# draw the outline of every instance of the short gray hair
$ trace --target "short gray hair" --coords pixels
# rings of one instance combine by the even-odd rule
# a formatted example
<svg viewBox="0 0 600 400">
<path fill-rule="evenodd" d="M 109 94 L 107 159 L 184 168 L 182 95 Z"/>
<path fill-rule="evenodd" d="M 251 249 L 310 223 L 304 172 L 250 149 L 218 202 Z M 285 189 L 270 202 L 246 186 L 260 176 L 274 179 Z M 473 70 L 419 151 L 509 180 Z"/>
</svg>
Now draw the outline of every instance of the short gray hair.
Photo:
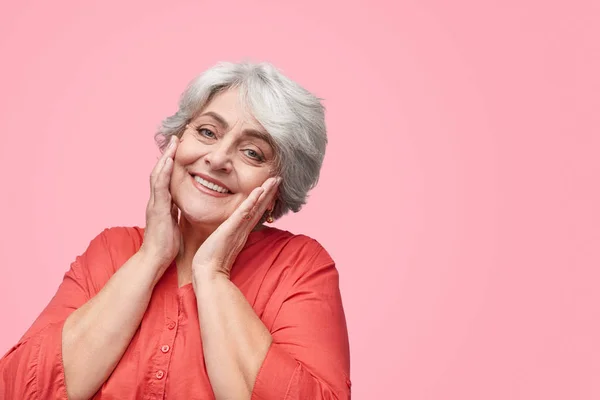
<svg viewBox="0 0 600 400">
<path fill-rule="evenodd" d="M 240 97 L 256 120 L 263 126 L 271 137 L 274 145 L 277 160 L 275 173 L 282 177 L 277 200 L 272 215 L 275 220 L 290 211 L 298 212 L 305 203 L 309 192 L 317 184 L 327 144 L 326 126 L 324 117 L 325 109 L 320 99 L 284 75 L 269 62 L 253 63 L 245 61 L 240 63 L 222 62 L 209 69 L 190 82 L 180 98 L 178 111 L 163 120 L 154 138 L 162 152 L 173 134 L 181 137 L 187 124 L 201 111 L 214 95 L 230 88 L 239 88 Z"/>
</svg>

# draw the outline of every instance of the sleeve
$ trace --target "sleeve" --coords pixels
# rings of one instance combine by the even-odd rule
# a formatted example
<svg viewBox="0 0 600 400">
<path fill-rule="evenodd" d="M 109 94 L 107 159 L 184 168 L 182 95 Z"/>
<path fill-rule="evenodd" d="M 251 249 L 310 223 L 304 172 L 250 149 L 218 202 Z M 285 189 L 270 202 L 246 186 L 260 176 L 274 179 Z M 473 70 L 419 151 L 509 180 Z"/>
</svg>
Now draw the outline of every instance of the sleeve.
<svg viewBox="0 0 600 400">
<path fill-rule="evenodd" d="M 56 293 L 46 307 L 16 345 L 11 348 L 0 360 L 0 399 L 45 399 L 50 398 L 67 399 L 64 371 L 62 360 L 62 329 L 65 321 L 70 314 L 88 301 L 97 291 L 97 278 L 108 273 L 98 271 L 99 267 L 106 271 L 111 264 L 111 258 L 106 246 L 106 230 L 91 241 L 86 251 L 75 259 L 66 273 Z M 95 268 L 94 274 L 89 272 Z"/>
<path fill-rule="evenodd" d="M 339 287 L 339 275 L 334 263 L 323 248 L 310 264 L 317 265 L 295 282 L 281 306 L 271 330 L 273 340 L 256 378 L 251 400 L 283 399 L 288 400 L 313 399 L 350 399 L 350 362 L 348 332 Z"/>
</svg>

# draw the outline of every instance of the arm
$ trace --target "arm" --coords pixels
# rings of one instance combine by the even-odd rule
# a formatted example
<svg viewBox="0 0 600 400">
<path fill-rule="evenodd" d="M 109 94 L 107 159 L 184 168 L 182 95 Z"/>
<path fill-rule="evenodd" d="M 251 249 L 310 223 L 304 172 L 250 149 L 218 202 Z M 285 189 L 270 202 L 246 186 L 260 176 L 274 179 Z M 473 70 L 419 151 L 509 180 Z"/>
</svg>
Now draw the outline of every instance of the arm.
<svg viewBox="0 0 600 400">
<path fill-rule="evenodd" d="M 350 399 L 350 394 L 348 334 L 338 284 L 338 274 L 333 263 L 325 252 L 314 260 L 316 266 L 305 266 L 311 270 L 297 281 L 286 296 L 270 333 L 240 291 L 224 275 L 197 277 L 197 300 L 205 360 L 212 387 L 217 399 Z M 320 260 L 330 260 L 319 265 Z"/>
<path fill-rule="evenodd" d="M 266 355 L 272 340 L 270 333 L 256 314 L 240 290 L 224 275 L 197 277 L 196 292 L 197 303 L 205 363 L 213 391 L 216 399 L 250 399 L 253 385 L 261 365 Z"/>
<path fill-rule="evenodd" d="M 110 375 L 125 351 L 138 327 L 149 302 L 156 281 L 158 269 L 141 251 L 131 257 L 110 279 L 99 293 L 70 315 L 65 321 L 62 336 L 62 353 L 68 398 L 72 400 L 89 398 L 97 391 Z"/>
<path fill-rule="evenodd" d="M 99 281 L 115 269 L 106 242 L 106 231 L 94 239 L 84 254 L 78 257 L 66 274 L 55 296 L 20 341 L 0 361 L 0 398 L 50 398 L 59 395 L 62 399 L 90 398 L 107 378 L 116 365 L 132 337 L 147 306 L 156 276 L 156 270 L 142 253 L 136 253 L 114 274 L 97 294 L 95 288 Z"/>
<path fill-rule="evenodd" d="M 192 262 L 192 282 L 196 296 L 204 357 L 208 376 L 216 399 L 250 399 L 253 383 L 271 342 L 271 336 L 241 292 L 230 280 L 230 270 L 237 256 L 242 249 L 252 228 L 257 224 L 267 205 L 274 198 L 280 179 L 270 178 L 260 187 L 254 189 L 231 216 L 218 227 L 203 243 L 197 251 Z"/>
<path fill-rule="evenodd" d="M 281 300 L 281 306 L 273 327 L 265 327 L 243 295 L 229 279 L 232 265 L 247 239 L 249 232 L 257 223 L 269 204 L 272 206 L 280 179 L 270 178 L 260 187 L 256 188 L 228 219 L 221 224 L 204 242 L 197 251 L 192 262 L 192 281 L 196 295 L 206 368 L 216 399 L 348 399 L 350 395 L 348 336 L 338 283 L 338 274 L 333 261 L 315 240 L 308 258 L 303 258 L 295 271 L 305 271 L 303 275 L 286 280 L 293 282 L 286 298 Z"/>
<path fill-rule="evenodd" d="M 285 298 L 270 330 L 273 338 L 273 342 L 262 365 L 254 386 L 252 400 L 283 399 L 290 400 L 313 399 L 350 399 L 350 365 L 349 342 L 346 321 L 339 286 L 339 276 L 334 263 L 326 252 L 321 248 L 315 259 L 307 266 L 308 272 L 299 278 L 290 289 Z"/>
<path fill-rule="evenodd" d="M 168 191 L 174 156 L 177 146 L 177 138 L 172 138 L 171 143 L 155 166 L 150 177 L 151 194 L 146 211 L 146 227 L 141 248 L 137 244 L 134 250 L 126 252 L 128 260 L 124 258 L 122 253 L 113 254 L 119 258 L 115 266 L 106 231 L 94 239 L 85 253 L 74 262 L 53 299 L 19 343 L 8 352 L 0 362 L 0 398 L 40 398 L 87 399 L 97 391 L 112 372 L 128 346 L 146 310 L 154 287 L 179 250 L 180 232 L 177 225 L 177 210 Z M 122 248 L 127 237 L 118 234 L 121 229 L 107 231 L 112 233 L 114 242 Z"/>
<path fill-rule="evenodd" d="M 177 146 L 177 137 L 172 137 L 169 145 L 155 166 L 150 177 L 150 186 L 151 192 L 146 211 L 146 227 L 142 246 L 108 281 L 99 293 L 67 318 L 62 332 L 62 353 L 66 383 L 69 399 L 87 399 L 97 391 L 110 375 L 123 355 L 137 329 L 148 306 L 154 287 L 170 264 L 179 250 L 180 244 L 180 231 L 178 227 L 178 211 L 172 200 L 169 190 L 170 178 L 173 166 L 173 159 Z"/>
</svg>

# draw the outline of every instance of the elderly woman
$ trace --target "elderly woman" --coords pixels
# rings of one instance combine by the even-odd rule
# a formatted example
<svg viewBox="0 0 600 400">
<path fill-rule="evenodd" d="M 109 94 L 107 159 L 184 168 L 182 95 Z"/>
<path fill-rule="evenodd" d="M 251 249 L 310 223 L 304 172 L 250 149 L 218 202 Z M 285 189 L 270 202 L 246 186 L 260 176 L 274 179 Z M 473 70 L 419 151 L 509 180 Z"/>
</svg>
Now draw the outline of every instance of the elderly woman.
<svg viewBox="0 0 600 400">
<path fill-rule="evenodd" d="M 348 335 L 334 261 L 318 242 L 308 237 L 266 226 L 289 211 L 298 212 L 318 179 L 327 141 L 323 107 L 317 98 L 268 64 L 220 63 L 191 82 L 181 98 L 179 111 L 164 120 L 156 137 L 163 154 L 152 171 L 145 229 L 134 227 L 108 228 L 93 239 L 84 253 L 75 259 L 52 300 L 23 337 L 0 361 L 0 399 L 348 399 L 350 394 Z"/>
</svg>

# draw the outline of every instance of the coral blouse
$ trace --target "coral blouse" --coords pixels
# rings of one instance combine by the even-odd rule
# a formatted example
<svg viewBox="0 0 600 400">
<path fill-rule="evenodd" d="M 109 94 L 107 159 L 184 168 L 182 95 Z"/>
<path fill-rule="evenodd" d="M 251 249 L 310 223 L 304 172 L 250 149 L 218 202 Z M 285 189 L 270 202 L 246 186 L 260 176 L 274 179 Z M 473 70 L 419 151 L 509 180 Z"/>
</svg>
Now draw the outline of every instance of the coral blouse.
<svg viewBox="0 0 600 400">
<path fill-rule="evenodd" d="M 241 291 L 272 335 L 273 340 L 254 384 L 252 399 L 350 399 L 348 333 L 338 283 L 338 274 L 333 260 L 318 242 L 306 236 L 268 227 L 251 233 L 231 270 L 231 279 Z M 154 289 L 151 300 L 139 327 L 114 371 L 92 399 L 215 399 L 204 362 L 195 293 L 191 284 L 178 287 L 176 265 L 172 263 Z M 92 240 L 86 251 L 75 259 L 52 300 L 17 344 L 0 359 L 0 399 L 67 399 L 61 349 L 62 326 L 67 317 L 96 294 L 116 271 L 141 247 L 144 229 L 136 227 L 116 227 L 105 230 Z"/>
</svg>

